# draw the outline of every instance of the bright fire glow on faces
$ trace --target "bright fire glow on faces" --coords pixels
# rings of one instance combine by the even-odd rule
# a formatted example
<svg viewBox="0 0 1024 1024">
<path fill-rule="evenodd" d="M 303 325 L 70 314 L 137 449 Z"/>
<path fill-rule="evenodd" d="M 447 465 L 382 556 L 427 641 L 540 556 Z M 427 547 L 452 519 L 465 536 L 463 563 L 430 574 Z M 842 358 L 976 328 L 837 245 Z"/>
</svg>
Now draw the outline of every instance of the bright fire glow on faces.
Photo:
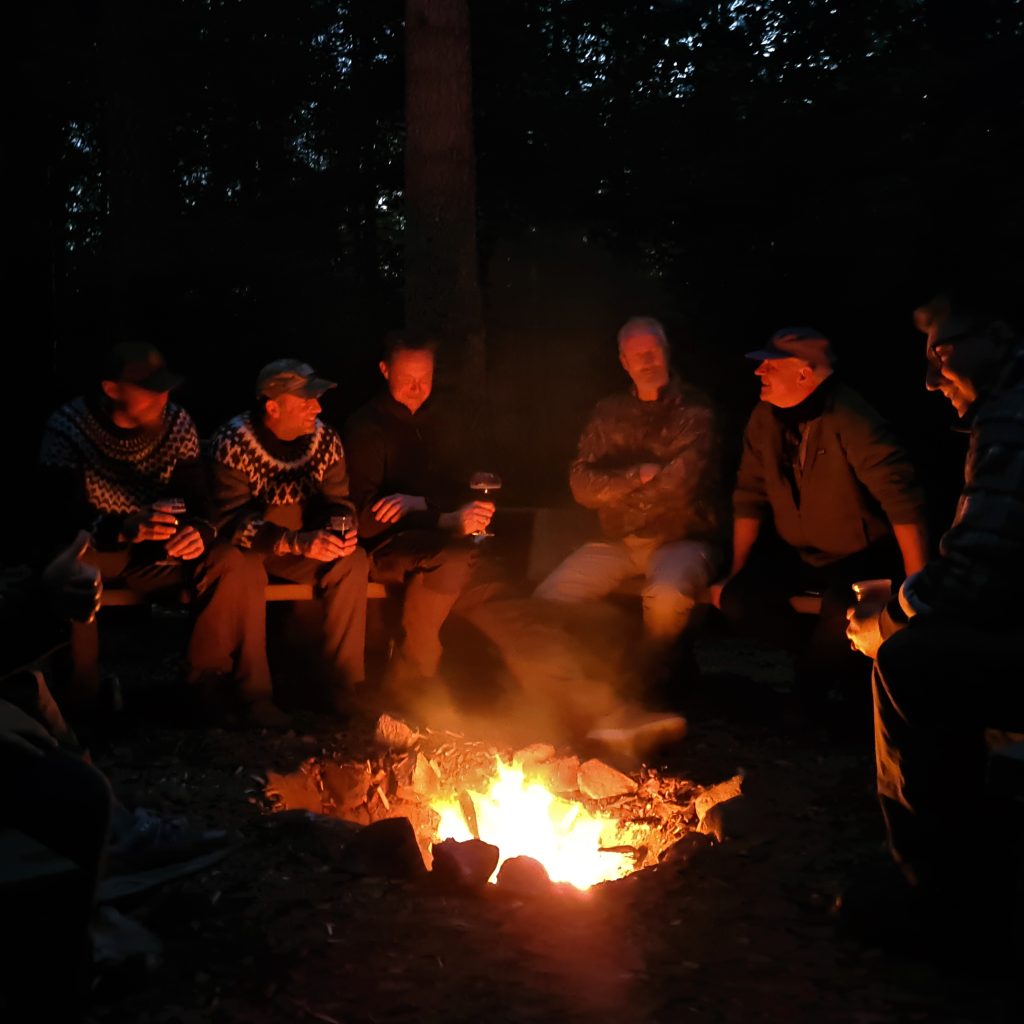
<svg viewBox="0 0 1024 1024">
<path fill-rule="evenodd" d="M 317 418 L 322 408 L 317 397 L 308 398 L 286 393 L 268 401 L 266 408 L 266 425 L 276 436 L 283 440 L 292 440 L 313 432 Z"/>
<path fill-rule="evenodd" d="M 762 360 L 754 371 L 761 381 L 760 400 L 781 408 L 790 408 L 797 405 L 815 390 L 817 382 L 809 365 L 802 359 L 787 357 Z"/>
<path fill-rule="evenodd" d="M 620 878 L 635 870 L 632 858 L 621 853 L 601 852 L 601 847 L 613 847 L 621 843 L 618 822 L 613 818 L 591 814 L 581 803 L 558 797 L 538 782 L 528 782 L 521 767 L 505 765 L 500 758 L 496 760 L 496 771 L 485 793 L 470 791 L 480 839 L 498 847 L 501 859 L 490 880 L 494 881 L 503 862 L 511 857 L 526 856 L 542 862 L 553 882 L 566 882 L 581 890 L 600 882 Z M 473 838 L 457 800 L 436 800 L 430 805 L 442 817 L 438 829 L 438 841 L 450 838 L 465 842 Z"/>
<path fill-rule="evenodd" d="M 646 333 L 635 333 L 623 339 L 619 346 L 620 363 L 632 380 L 639 397 L 643 400 L 653 399 L 668 382 L 669 374 L 668 354 L 663 343 L 657 335 Z"/>
<path fill-rule="evenodd" d="M 105 393 L 113 404 L 113 417 L 116 424 L 122 428 L 131 429 L 140 427 L 151 428 L 158 426 L 162 421 L 169 398 L 169 392 L 155 392 L 130 383 L 105 381 L 102 386 Z"/>
<path fill-rule="evenodd" d="M 405 349 L 399 348 L 391 355 L 390 360 L 380 362 L 380 369 L 388 384 L 389 392 L 394 400 L 404 406 L 412 413 L 416 413 L 431 394 L 435 360 L 433 352 L 427 349 Z"/>
<path fill-rule="evenodd" d="M 978 397 L 977 381 L 993 365 L 998 361 L 998 350 L 992 339 L 983 334 L 966 334 L 949 341 L 930 344 L 927 351 L 928 369 L 926 376 L 926 388 L 940 391 L 951 403 L 959 416 L 963 417 Z"/>
</svg>

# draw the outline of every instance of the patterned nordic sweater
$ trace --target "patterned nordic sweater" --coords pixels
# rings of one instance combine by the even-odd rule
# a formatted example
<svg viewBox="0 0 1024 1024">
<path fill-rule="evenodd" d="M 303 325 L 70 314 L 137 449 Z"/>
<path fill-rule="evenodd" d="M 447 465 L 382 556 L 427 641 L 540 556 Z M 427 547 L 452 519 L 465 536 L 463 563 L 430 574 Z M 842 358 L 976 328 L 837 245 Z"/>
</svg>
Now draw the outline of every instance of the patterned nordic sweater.
<svg viewBox="0 0 1024 1024">
<path fill-rule="evenodd" d="M 124 518 L 160 498 L 173 497 L 184 499 L 189 514 L 181 520 L 197 528 L 208 545 L 215 533 L 209 519 L 209 501 L 196 427 L 186 411 L 168 402 L 159 430 L 121 429 L 110 420 L 99 397 L 78 397 L 55 411 L 46 424 L 40 449 L 40 529 L 44 550 L 70 539 L 79 528 L 91 531 L 98 550 L 112 550 L 125 545 L 120 536 Z"/>
<path fill-rule="evenodd" d="M 313 432 L 291 441 L 282 441 L 248 412 L 232 419 L 214 434 L 211 445 L 211 480 L 216 521 L 220 533 L 234 545 L 270 554 L 285 531 L 322 528 L 331 514 L 342 511 L 354 514 L 354 507 L 348 499 L 349 485 L 343 446 L 337 432 L 317 419 Z"/>
</svg>

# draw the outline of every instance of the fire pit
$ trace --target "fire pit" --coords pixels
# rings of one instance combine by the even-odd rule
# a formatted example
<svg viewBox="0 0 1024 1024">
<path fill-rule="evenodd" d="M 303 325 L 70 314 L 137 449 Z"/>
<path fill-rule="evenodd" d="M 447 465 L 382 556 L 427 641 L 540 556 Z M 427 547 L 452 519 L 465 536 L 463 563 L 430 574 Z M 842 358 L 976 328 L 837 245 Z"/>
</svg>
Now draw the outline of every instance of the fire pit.
<svg viewBox="0 0 1024 1024">
<path fill-rule="evenodd" d="M 687 833 L 710 830 L 708 813 L 714 805 L 740 795 L 741 777 L 708 788 L 648 768 L 630 776 L 597 759 L 581 761 L 575 754 L 540 743 L 516 750 L 501 750 L 450 732 L 419 731 L 385 714 L 376 724 L 377 755 L 363 762 L 343 762 L 329 757 L 311 758 L 290 775 L 269 772 L 265 791 L 273 811 L 305 809 L 365 826 L 391 818 L 408 818 L 425 865 L 436 870 L 435 855 L 443 842 L 446 859 L 487 865 L 481 877 L 500 884 L 507 878 L 522 883 L 525 862 L 542 865 L 545 878 L 583 890 L 658 863 L 668 849 Z M 491 864 L 480 844 L 496 850 Z M 456 844 L 465 844 L 461 859 Z"/>
</svg>

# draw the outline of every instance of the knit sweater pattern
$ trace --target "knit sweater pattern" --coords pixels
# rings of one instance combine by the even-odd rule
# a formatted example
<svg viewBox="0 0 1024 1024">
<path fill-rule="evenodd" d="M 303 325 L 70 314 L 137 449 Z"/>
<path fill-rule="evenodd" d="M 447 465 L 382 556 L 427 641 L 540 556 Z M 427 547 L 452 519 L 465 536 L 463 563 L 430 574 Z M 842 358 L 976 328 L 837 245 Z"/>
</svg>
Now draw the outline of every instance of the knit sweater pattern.
<svg viewBox="0 0 1024 1024">
<path fill-rule="evenodd" d="M 248 480 L 252 498 L 267 505 L 303 505 L 321 490 L 326 471 L 344 458 L 341 440 L 335 431 L 318 420 L 305 448 L 298 453 L 294 459 L 286 460 L 276 457 L 263 446 L 254 431 L 249 412 L 235 417 L 216 432 L 212 442 L 213 462 L 220 463 L 241 474 Z"/>
<path fill-rule="evenodd" d="M 179 464 L 200 459 L 199 435 L 190 416 L 179 406 L 169 403 L 165 409 L 162 428 L 153 432 L 112 429 L 94 414 L 84 397 L 79 397 L 56 410 L 48 421 L 41 444 L 40 463 L 45 467 L 72 471 L 82 476 L 87 503 L 99 514 L 128 514 L 136 512 L 162 495 Z"/>
</svg>

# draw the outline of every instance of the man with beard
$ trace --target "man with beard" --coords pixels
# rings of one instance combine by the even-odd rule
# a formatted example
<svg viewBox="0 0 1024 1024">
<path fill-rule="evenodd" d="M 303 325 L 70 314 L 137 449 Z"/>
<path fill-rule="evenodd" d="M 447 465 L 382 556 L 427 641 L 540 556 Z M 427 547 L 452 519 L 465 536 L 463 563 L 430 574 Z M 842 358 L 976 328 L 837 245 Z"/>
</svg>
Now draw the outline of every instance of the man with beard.
<svg viewBox="0 0 1024 1024">
<path fill-rule="evenodd" d="M 1001 817 L 986 806 L 984 729 L 1024 730 L 1024 692 L 1018 683 L 1024 648 L 1020 634 L 1024 605 L 1024 349 L 1008 325 L 981 311 L 955 309 L 943 297 L 918 310 L 914 318 L 926 337 L 926 388 L 944 394 L 970 436 L 964 487 L 951 528 L 941 538 L 938 554 L 905 580 L 894 598 L 861 603 L 851 611 L 848 634 L 855 648 L 874 660 L 873 683 L 877 786 L 891 851 L 902 872 L 864 878 L 845 894 L 840 908 L 845 922 L 855 930 L 896 937 L 911 927 L 922 940 L 959 938 L 979 949 L 1001 907 L 1012 913 L 1013 847 L 1001 829 Z"/>
<path fill-rule="evenodd" d="M 586 544 L 572 553 L 536 587 L 535 597 L 555 602 L 574 603 L 603 598 L 630 578 L 641 578 L 645 645 L 643 666 L 648 680 L 665 672 L 667 655 L 688 625 L 695 605 L 701 600 L 718 564 L 718 527 L 716 502 L 718 431 L 710 399 L 670 370 L 670 351 L 663 326 L 653 318 L 639 317 L 630 320 L 618 331 L 618 358 L 631 383 L 630 389 L 599 401 L 581 436 L 568 479 L 577 503 L 597 511 L 605 539 Z"/>
<path fill-rule="evenodd" d="M 368 560 L 358 547 L 354 505 L 350 501 L 346 458 L 338 434 L 319 419 L 321 395 L 336 384 L 318 377 L 310 365 L 295 359 L 278 359 L 263 368 L 257 378 L 255 407 L 216 430 L 211 445 L 212 495 L 220 540 L 206 559 L 197 583 L 197 615 L 190 651 L 189 680 L 216 711 L 226 682 L 233 682 L 244 718 L 255 725 L 286 726 L 289 718 L 275 705 L 266 648 L 265 587 L 270 578 L 314 585 L 324 611 L 319 658 L 323 704 L 341 712 L 349 706 L 352 688 L 363 681 Z"/>
<path fill-rule="evenodd" d="M 442 653 L 440 630 L 472 576 L 478 549 L 470 538 L 486 530 L 496 508 L 491 501 L 464 501 L 470 467 L 462 464 L 458 431 L 448 410 L 432 399 L 436 347 L 429 341 L 396 334 L 388 337 L 380 369 L 387 387 L 349 419 L 345 434 L 354 500 L 360 512 L 360 536 L 370 558 L 370 576 L 375 581 L 402 585 L 401 638 L 388 669 L 388 684 L 398 698 L 436 678 Z"/>
<path fill-rule="evenodd" d="M 864 682 L 860 664 L 852 655 L 844 632 L 853 581 L 902 577 L 920 569 L 927 555 L 924 502 L 908 457 L 881 416 L 858 394 L 833 375 L 835 359 L 829 340 L 811 328 L 792 328 L 776 331 L 765 348 L 746 355 L 757 362 L 762 394 L 744 432 L 742 457 L 733 496 L 734 523 L 732 563 L 728 578 L 712 586 L 712 598 L 736 630 L 783 645 L 795 653 L 795 683 L 798 694 L 815 710 L 823 707 L 829 689 L 837 680 L 851 688 Z M 800 614 L 794 597 L 820 596 L 820 610 L 812 617 Z"/>
<path fill-rule="evenodd" d="M 147 595 L 177 589 L 192 578 L 193 568 L 214 537 L 197 430 L 187 411 L 169 401 L 169 394 L 183 379 L 167 368 L 163 355 L 148 342 L 123 342 L 112 349 L 104 362 L 97 389 L 64 405 L 49 418 L 41 444 L 39 500 L 41 564 L 82 529 L 91 535 L 90 549 L 82 558 L 100 569 L 105 587 L 122 586 Z M 91 707 L 99 688 L 98 637 L 95 621 L 73 623 L 70 634 L 75 686 L 69 709 Z"/>
</svg>

